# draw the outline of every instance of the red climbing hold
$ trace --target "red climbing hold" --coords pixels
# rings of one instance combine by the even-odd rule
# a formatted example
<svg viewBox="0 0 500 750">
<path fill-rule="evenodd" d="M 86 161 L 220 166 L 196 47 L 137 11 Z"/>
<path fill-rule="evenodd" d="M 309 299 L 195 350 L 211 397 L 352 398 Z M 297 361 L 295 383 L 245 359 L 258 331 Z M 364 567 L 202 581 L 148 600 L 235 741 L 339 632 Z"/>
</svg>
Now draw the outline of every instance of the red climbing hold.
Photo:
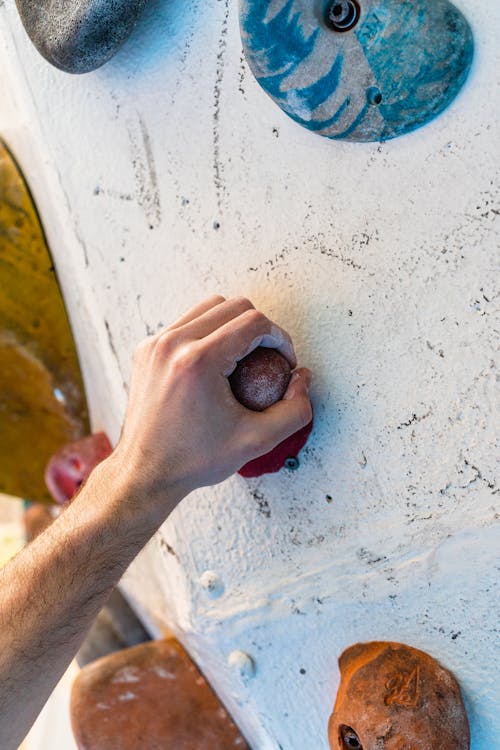
<svg viewBox="0 0 500 750">
<path fill-rule="evenodd" d="M 69 502 L 89 476 L 93 469 L 112 452 L 112 447 L 105 433 L 97 433 L 65 445 L 52 456 L 47 465 L 45 472 L 45 483 L 55 501 L 62 504 Z"/>
</svg>

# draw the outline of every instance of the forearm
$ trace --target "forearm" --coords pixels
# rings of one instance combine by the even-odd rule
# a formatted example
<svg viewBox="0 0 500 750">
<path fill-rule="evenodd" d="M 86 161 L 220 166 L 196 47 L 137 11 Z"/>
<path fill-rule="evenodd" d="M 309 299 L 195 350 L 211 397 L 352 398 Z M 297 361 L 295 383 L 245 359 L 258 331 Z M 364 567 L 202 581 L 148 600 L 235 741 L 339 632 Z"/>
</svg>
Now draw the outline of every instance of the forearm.
<svg viewBox="0 0 500 750">
<path fill-rule="evenodd" d="M 70 507 L 41 535 L 21 552 L 0 573 L 0 715 L 0 747 L 4 750 L 16 749 L 29 730 L 48 697 L 76 653 L 89 627 L 111 591 L 133 559 L 177 502 L 167 496 L 161 512 L 151 514 L 135 512 L 142 504 L 142 498 L 131 496 L 136 491 L 116 474 L 112 458 L 97 468 Z"/>
</svg>

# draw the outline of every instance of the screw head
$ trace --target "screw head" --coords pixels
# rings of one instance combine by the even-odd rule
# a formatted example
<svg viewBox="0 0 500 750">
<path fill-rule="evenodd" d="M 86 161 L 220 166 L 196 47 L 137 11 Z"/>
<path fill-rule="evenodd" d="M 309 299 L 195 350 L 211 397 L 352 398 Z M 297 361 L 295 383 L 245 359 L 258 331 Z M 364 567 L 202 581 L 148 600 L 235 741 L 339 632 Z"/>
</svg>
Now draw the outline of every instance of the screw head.
<svg viewBox="0 0 500 750">
<path fill-rule="evenodd" d="M 332 30 L 338 32 L 345 32 L 354 28 L 358 22 L 361 14 L 361 10 L 357 0 L 331 0 L 327 7 L 325 15 L 325 24 Z"/>
<path fill-rule="evenodd" d="M 223 583 L 215 571 L 211 570 L 207 570 L 200 576 L 200 583 L 207 593 L 210 599 L 218 599 L 224 592 L 224 587 Z"/>
<path fill-rule="evenodd" d="M 290 470 L 297 470 L 299 467 L 300 463 L 298 458 L 296 457 L 288 457 L 285 461 L 285 467 Z"/>
<path fill-rule="evenodd" d="M 255 676 L 256 670 L 256 666 L 252 657 L 248 654 L 240 650 L 235 650 L 228 655 L 228 664 L 232 669 L 238 673 L 244 682 Z"/>
</svg>

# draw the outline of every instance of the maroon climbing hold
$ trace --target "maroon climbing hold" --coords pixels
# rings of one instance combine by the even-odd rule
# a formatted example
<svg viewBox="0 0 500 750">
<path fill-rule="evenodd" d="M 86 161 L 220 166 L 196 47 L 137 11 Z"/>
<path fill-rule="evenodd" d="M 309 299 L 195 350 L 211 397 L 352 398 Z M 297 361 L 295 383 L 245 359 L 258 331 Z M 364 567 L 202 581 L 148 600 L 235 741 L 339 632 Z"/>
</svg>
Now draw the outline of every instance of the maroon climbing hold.
<svg viewBox="0 0 500 750">
<path fill-rule="evenodd" d="M 258 347 L 239 362 L 234 372 L 230 375 L 229 380 L 233 393 L 238 401 L 245 407 L 254 411 L 262 411 L 283 398 L 291 378 L 291 367 L 287 359 L 276 349 L 263 347 Z"/>
<path fill-rule="evenodd" d="M 111 454 L 112 447 L 105 433 L 100 432 L 64 446 L 52 456 L 47 465 L 45 472 L 45 481 L 50 493 L 56 502 L 64 504 L 71 500 L 81 486 L 87 479 L 92 471 L 97 465 Z"/>
<path fill-rule="evenodd" d="M 313 426 L 313 419 L 310 423 L 286 439 L 269 452 L 245 464 L 237 473 L 246 478 L 256 477 L 268 473 L 275 473 L 288 464 L 288 459 L 296 459 L 299 452 L 305 445 L 312 430 Z M 292 468 L 291 461 L 289 468 Z"/>
</svg>

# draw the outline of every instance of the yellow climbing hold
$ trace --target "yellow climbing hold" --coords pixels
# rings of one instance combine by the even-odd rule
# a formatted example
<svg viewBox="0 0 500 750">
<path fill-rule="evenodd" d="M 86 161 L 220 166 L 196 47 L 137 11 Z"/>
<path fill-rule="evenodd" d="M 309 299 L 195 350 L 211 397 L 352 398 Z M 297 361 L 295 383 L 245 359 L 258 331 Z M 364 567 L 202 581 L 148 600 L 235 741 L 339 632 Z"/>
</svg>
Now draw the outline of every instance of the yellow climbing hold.
<svg viewBox="0 0 500 750">
<path fill-rule="evenodd" d="M 51 501 L 43 477 L 46 463 L 52 454 L 65 443 L 79 438 L 88 432 L 87 414 L 84 390 L 72 333 L 50 255 L 36 210 L 24 179 L 10 153 L 0 140 L 0 492 L 37 501 Z"/>
</svg>

